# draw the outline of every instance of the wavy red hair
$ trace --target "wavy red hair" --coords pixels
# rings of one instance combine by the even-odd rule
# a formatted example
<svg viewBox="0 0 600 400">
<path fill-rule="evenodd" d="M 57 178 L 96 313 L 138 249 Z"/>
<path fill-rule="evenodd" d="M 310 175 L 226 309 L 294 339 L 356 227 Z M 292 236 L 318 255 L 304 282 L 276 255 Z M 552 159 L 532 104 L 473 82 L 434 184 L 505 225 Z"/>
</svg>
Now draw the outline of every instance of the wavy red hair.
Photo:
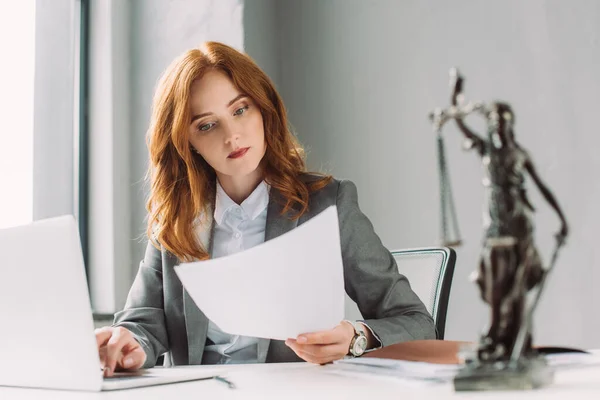
<svg viewBox="0 0 600 400">
<path fill-rule="evenodd" d="M 272 82 L 250 57 L 222 43 L 206 42 L 198 48 L 189 50 L 173 61 L 160 78 L 154 96 L 150 126 L 147 135 L 149 158 L 148 178 L 150 182 L 150 195 L 147 202 L 148 218 L 147 232 L 150 240 L 157 247 L 162 246 L 182 261 L 201 260 L 209 259 L 209 255 L 197 238 L 197 222 L 206 224 L 207 219 L 199 220 L 198 218 L 211 212 L 215 197 L 216 173 L 200 155 L 192 151 L 189 142 L 189 125 L 191 120 L 190 99 L 190 89 L 193 82 L 201 78 L 208 70 L 217 69 L 225 72 L 240 91 L 252 98 L 260 109 L 263 118 L 266 146 L 266 152 L 262 162 L 265 173 L 264 180 L 280 193 L 284 199 L 283 214 L 293 209 L 292 218 L 298 218 L 307 211 L 310 192 L 321 189 L 331 181 L 331 176 L 321 175 L 310 183 L 305 183 L 300 176 L 306 172 L 303 149 L 290 130 L 284 105 Z"/>
</svg>

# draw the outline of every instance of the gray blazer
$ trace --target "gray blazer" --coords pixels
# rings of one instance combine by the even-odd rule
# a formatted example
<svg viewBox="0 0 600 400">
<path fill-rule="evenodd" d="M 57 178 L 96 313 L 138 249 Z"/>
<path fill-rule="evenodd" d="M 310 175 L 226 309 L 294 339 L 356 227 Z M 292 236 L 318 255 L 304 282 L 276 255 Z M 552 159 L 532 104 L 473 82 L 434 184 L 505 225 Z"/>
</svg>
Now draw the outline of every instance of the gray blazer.
<svg viewBox="0 0 600 400">
<path fill-rule="evenodd" d="M 367 324 L 379 338 L 384 346 L 409 340 L 432 339 L 436 337 L 434 324 L 424 305 L 410 287 L 406 278 L 399 273 L 394 259 L 375 233 L 372 224 L 359 208 L 356 185 L 349 181 L 333 180 L 330 184 L 310 196 L 308 211 L 298 220 L 289 219 L 289 214 L 282 215 L 282 195 L 271 187 L 266 223 L 265 240 L 270 240 L 293 229 L 332 205 L 336 205 L 339 218 L 345 289 L 351 299 L 356 302 Z M 155 365 L 159 356 L 167 351 L 167 362 L 173 365 L 201 364 L 207 336 L 208 319 L 196 305 L 183 287 L 173 268 L 181 261 L 164 249 L 158 250 L 149 243 L 145 255 L 130 291 L 124 310 L 115 315 L 114 326 L 121 326 L 131 331 L 146 352 L 147 359 L 143 367 L 148 368 Z M 266 362 L 288 362 L 302 360 L 282 341 L 270 340 Z M 310 175 L 305 175 L 305 181 L 312 179 Z"/>
</svg>

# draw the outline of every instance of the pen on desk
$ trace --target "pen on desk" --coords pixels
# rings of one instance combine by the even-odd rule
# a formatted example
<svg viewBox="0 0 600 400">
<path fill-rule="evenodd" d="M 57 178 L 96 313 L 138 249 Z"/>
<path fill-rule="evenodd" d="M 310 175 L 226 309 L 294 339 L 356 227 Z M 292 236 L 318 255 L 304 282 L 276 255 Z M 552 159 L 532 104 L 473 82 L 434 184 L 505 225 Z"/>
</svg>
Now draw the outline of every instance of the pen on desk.
<svg viewBox="0 0 600 400">
<path fill-rule="evenodd" d="M 234 383 L 230 381 L 223 377 L 219 376 L 214 376 L 213 378 L 216 380 L 225 384 L 231 389 L 235 389 L 236 387 Z"/>
</svg>

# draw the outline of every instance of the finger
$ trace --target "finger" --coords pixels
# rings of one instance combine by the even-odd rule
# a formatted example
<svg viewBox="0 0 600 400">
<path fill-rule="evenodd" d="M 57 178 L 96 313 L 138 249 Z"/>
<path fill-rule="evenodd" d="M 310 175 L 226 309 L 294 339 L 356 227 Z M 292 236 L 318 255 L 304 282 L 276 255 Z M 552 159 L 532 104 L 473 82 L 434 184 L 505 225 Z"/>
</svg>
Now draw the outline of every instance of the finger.
<svg viewBox="0 0 600 400">
<path fill-rule="evenodd" d="M 296 350 L 301 352 L 305 354 L 308 354 L 313 357 L 321 357 L 329 352 L 323 348 L 328 345 L 302 345 L 297 343 L 292 343 L 288 344 L 289 347 L 296 351 Z"/>
<path fill-rule="evenodd" d="M 132 349 L 123 352 L 122 358 L 119 364 L 123 369 L 130 370 L 136 370 L 142 367 L 146 360 L 146 354 L 141 346 L 138 346 Z"/>
<path fill-rule="evenodd" d="M 295 341 L 287 340 L 286 340 L 285 344 L 292 349 L 295 353 L 299 357 L 305 361 L 313 363 L 318 363 L 315 358 L 312 355 L 300 350 L 300 346 L 295 343 Z"/>
<path fill-rule="evenodd" d="M 103 368 L 105 367 L 106 353 L 106 346 L 103 346 L 98 349 L 101 366 Z"/>
<path fill-rule="evenodd" d="M 140 344 L 131 333 L 128 331 L 126 331 L 128 339 L 118 356 L 117 361 L 117 368 L 129 370 L 135 370 L 141 368 L 145 362 L 147 358 L 147 356 L 143 348 Z"/>
<path fill-rule="evenodd" d="M 333 330 L 323 331 L 311 333 L 302 334 L 297 337 L 297 343 L 302 344 L 331 344 L 340 342 L 343 339 L 340 331 Z"/>
<path fill-rule="evenodd" d="M 306 360 L 307 359 L 303 357 L 299 354 L 302 353 L 300 352 L 305 353 L 301 351 L 301 346 L 297 344 L 295 340 L 291 340 L 289 339 L 285 341 L 285 344 L 289 347 L 298 355 L 302 358 Z"/>
<path fill-rule="evenodd" d="M 113 330 L 113 334 L 106 344 L 107 352 L 106 350 L 105 371 L 105 376 L 111 376 L 115 370 L 116 364 L 120 360 L 121 356 L 121 351 L 125 346 L 129 340 L 133 339 L 127 330 L 118 328 Z"/>
<path fill-rule="evenodd" d="M 301 352 L 304 354 L 308 355 L 314 359 L 339 359 L 344 357 L 347 352 L 345 346 L 337 344 L 335 345 L 302 345 L 295 342 L 290 341 L 286 341 L 286 345 L 287 345 L 295 351 Z"/>
<path fill-rule="evenodd" d="M 96 339 L 98 348 L 99 348 L 105 345 L 112 335 L 113 327 L 107 327 L 109 326 L 105 327 L 99 328 L 95 330 Z"/>
</svg>

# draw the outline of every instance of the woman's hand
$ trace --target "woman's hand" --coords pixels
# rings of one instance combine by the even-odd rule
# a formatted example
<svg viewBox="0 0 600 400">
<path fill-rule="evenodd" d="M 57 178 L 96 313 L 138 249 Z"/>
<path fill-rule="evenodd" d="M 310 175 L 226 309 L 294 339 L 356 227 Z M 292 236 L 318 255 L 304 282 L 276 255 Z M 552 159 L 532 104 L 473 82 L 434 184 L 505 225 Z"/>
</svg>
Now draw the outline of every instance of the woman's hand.
<svg viewBox="0 0 600 400">
<path fill-rule="evenodd" d="M 142 347 L 135 339 L 130 331 L 121 327 L 111 327 L 107 326 L 95 330 L 96 339 L 101 362 L 104 368 L 104 376 L 112 376 L 115 370 L 126 370 L 131 371 L 139 369 L 143 365 L 146 360 L 146 355 Z"/>
<path fill-rule="evenodd" d="M 354 328 L 350 323 L 342 322 L 332 330 L 301 334 L 295 339 L 287 339 L 284 343 L 288 346 L 301 358 L 308 362 L 319 364 L 325 364 L 342 358 L 348 353 L 351 341 L 355 334 Z"/>
</svg>

